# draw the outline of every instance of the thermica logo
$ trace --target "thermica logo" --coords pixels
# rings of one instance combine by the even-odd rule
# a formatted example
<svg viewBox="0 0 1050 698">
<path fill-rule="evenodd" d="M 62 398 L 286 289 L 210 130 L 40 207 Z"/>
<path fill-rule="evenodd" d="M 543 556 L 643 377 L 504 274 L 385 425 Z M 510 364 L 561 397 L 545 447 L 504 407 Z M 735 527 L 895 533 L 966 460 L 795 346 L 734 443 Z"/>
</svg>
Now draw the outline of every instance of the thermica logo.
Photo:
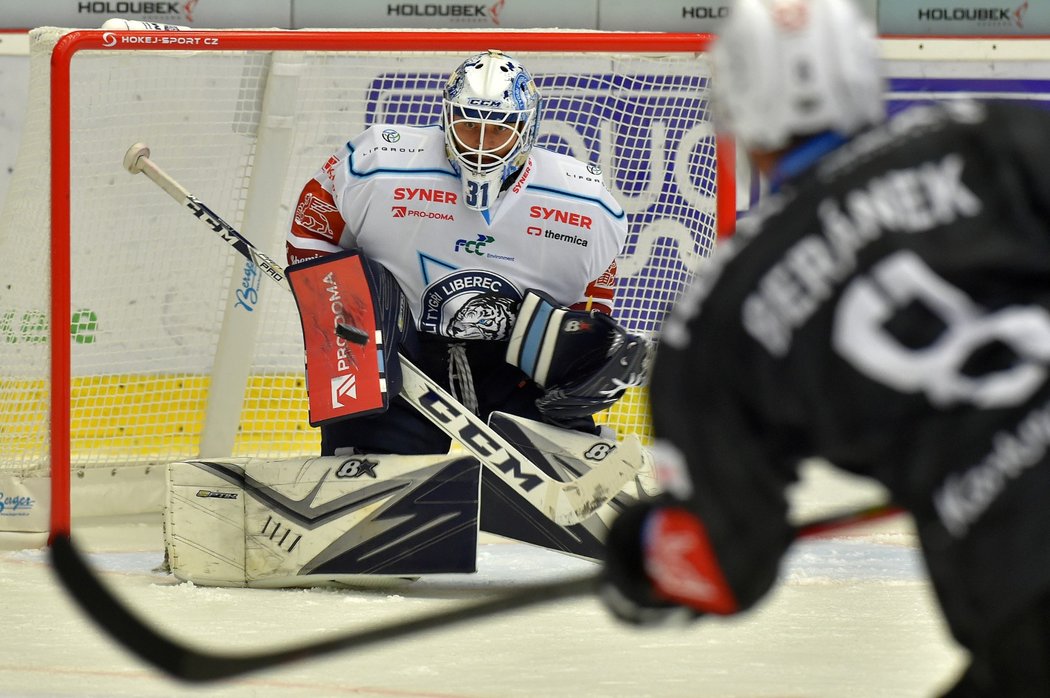
<svg viewBox="0 0 1050 698">
<path fill-rule="evenodd" d="M 530 226 L 526 229 L 526 233 L 531 236 L 535 236 L 562 242 L 574 244 L 583 247 L 588 247 L 588 241 L 584 238 L 570 234 L 556 232 L 550 229 L 545 229 L 534 226 Z"/>
</svg>

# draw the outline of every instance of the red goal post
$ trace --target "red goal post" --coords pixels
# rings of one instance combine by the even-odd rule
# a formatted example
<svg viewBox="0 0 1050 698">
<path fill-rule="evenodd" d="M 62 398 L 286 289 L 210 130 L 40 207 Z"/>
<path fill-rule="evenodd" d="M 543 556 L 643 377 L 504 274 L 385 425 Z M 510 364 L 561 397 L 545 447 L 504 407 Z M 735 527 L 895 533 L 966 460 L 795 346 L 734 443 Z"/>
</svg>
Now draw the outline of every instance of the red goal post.
<svg viewBox="0 0 1050 698">
<path fill-rule="evenodd" d="M 373 121 L 414 124 L 431 116 L 445 76 L 465 55 L 496 46 L 520 57 L 535 75 L 544 99 L 539 143 L 596 164 L 628 212 L 631 236 L 619 266 L 618 316 L 629 328 L 656 337 L 663 317 L 718 235 L 736 221 L 732 147 L 714 136 L 707 109 L 706 35 L 551 31 L 246 31 L 122 32 L 78 30 L 61 33 L 50 50 L 50 203 L 50 269 L 40 288 L 47 293 L 48 354 L 42 380 L 22 369 L 27 351 L 0 353 L 0 398 L 15 417 L 0 446 L 0 477 L 50 470 L 50 531 L 70 530 L 70 481 L 111 478 L 131 464 L 154 474 L 165 462 L 203 455 L 305 456 L 316 452 L 316 437 L 306 424 L 299 339 L 291 302 L 258 282 L 236 254 L 200 233 L 162 193 L 120 171 L 122 153 L 136 140 L 150 143 L 157 161 L 272 257 L 283 258 L 283 235 L 298 188 L 339 144 Z M 605 418 L 619 430 L 647 431 L 645 394 L 639 389 Z M 194 260 L 201 275 L 180 280 L 164 265 L 173 255 Z M 32 327 L 38 312 L 31 303 L 12 310 L 15 324 Z M 0 253 L 12 250 L 11 229 L 20 220 L 17 201 L 12 224 L 0 230 Z M 44 163 L 25 155 L 21 150 L 15 172 Z M 47 454 L 31 453 L 42 429 Z M 33 402 L 46 395 L 44 422 Z M 273 305 L 281 316 L 271 328 L 266 324 Z M 111 495 L 100 511 L 119 509 Z M 203 345 L 206 360 L 191 355 Z M 286 343 L 271 350 L 272 336 Z"/>
</svg>

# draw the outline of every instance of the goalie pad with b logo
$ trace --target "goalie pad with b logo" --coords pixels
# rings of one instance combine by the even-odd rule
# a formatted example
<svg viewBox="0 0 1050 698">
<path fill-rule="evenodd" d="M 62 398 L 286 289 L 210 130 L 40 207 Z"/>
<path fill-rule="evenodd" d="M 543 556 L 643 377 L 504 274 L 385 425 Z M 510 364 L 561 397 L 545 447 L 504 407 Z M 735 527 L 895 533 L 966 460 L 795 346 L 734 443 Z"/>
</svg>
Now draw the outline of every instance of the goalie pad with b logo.
<svg viewBox="0 0 1050 698">
<path fill-rule="evenodd" d="M 360 583 L 362 577 L 401 578 L 433 573 L 466 573 L 475 571 L 479 505 L 480 463 L 471 456 L 360 455 L 273 460 L 259 459 L 204 459 L 169 464 L 164 539 L 172 572 L 180 579 L 211 586 L 285 587 Z"/>
</svg>

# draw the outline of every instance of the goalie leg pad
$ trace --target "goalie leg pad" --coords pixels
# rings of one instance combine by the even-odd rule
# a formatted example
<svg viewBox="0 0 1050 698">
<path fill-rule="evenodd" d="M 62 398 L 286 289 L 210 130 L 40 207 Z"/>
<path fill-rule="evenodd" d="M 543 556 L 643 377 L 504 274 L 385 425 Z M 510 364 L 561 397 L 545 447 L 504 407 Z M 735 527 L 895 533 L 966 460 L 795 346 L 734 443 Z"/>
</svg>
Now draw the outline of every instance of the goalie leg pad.
<svg viewBox="0 0 1050 698">
<path fill-rule="evenodd" d="M 506 413 L 494 412 L 489 417 L 489 426 L 505 437 L 550 476 L 560 481 L 573 480 L 593 468 L 615 458 L 636 473 L 636 480 L 628 482 L 620 492 L 581 523 L 569 526 L 560 526 L 530 507 L 520 505 L 520 495 L 487 471 L 482 473 L 481 530 L 508 538 L 588 559 L 603 558 L 604 542 L 612 521 L 628 506 L 642 498 L 647 499 L 653 493 L 639 490 L 639 479 L 651 466 L 651 459 L 635 435 L 629 435 L 623 442 L 560 428 Z"/>
<path fill-rule="evenodd" d="M 209 586 L 285 587 L 339 584 L 359 586 L 366 577 L 371 587 L 377 578 L 396 579 L 434 573 L 475 571 L 479 505 L 480 463 L 470 456 L 354 456 L 281 460 L 243 459 L 185 461 L 169 465 L 165 529 L 166 547 L 173 574 L 179 579 Z"/>
<path fill-rule="evenodd" d="M 289 266 L 286 272 L 300 314 L 306 358 L 306 371 L 311 425 L 317 426 L 354 416 L 386 411 L 390 396 L 399 393 L 401 381 L 398 348 L 404 336 L 411 328 L 411 320 L 405 297 L 393 276 L 384 268 L 355 249 Z M 360 344 L 335 333 L 340 323 L 361 330 L 366 343 Z"/>
</svg>

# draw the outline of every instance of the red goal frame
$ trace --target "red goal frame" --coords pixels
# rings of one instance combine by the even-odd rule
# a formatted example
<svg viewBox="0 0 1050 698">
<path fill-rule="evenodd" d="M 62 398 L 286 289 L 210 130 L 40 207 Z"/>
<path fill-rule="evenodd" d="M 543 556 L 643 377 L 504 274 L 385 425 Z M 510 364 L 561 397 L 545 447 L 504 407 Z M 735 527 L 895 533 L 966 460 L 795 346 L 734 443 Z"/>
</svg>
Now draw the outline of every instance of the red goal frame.
<svg viewBox="0 0 1050 698">
<path fill-rule="evenodd" d="M 261 50 L 398 51 L 484 51 L 495 44 L 508 51 L 579 53 L 625 51 L 652 54 L 705 52 L 713 39 L 711 34 L 681 33 L 486 31 L 312 31 L 290 30 L 252 31 L 195 31 L 173 32 L 78 30 L 64 35 L 57 43 L 51 57 L 51 181 L 51 246 L 50 401 L 50 456 L 51 488 L 50 537 L 70 532 L 70 486 L 71 352 L 70 327 L 71 268 L 70 249 L 71 121 L 69 91 L 72 59 L 80 51 L 169 50 L 176 46 L 215 51 Z M 718 189 L 717 217 L 719 237 L 730 234 L 736 222 L 735 145 L 723 136 L 716 138 L 716 185 Z"/>
</svg>

